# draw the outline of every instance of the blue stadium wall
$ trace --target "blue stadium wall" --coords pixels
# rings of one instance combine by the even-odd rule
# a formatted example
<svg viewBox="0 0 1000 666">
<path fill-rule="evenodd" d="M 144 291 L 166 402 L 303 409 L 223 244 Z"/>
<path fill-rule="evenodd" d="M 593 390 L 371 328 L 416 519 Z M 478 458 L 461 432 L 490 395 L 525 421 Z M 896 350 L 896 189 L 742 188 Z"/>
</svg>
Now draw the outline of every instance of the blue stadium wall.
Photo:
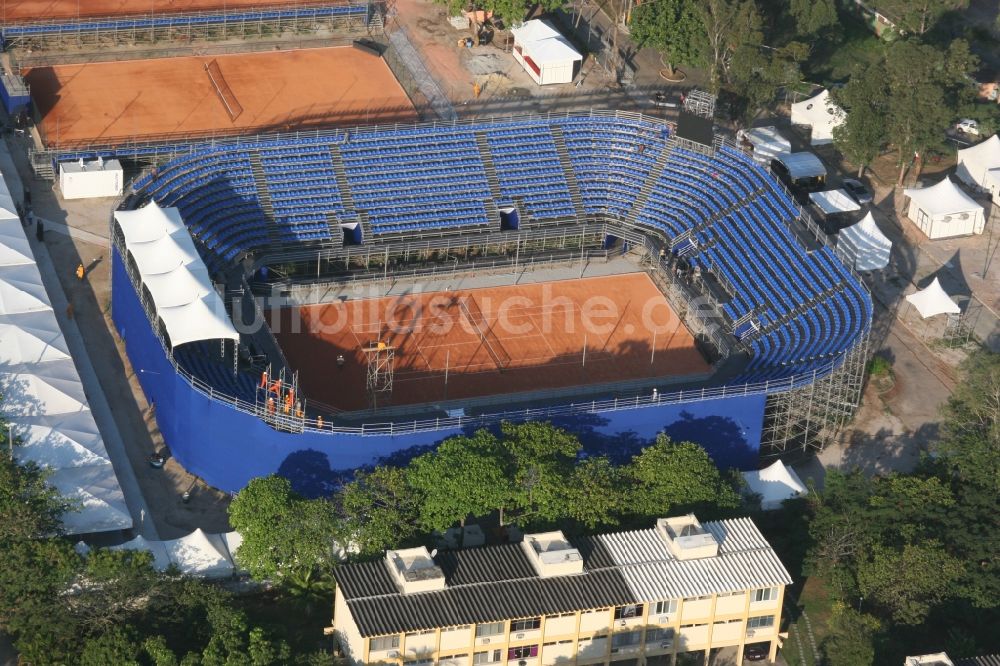
<svg viewBox="0 0 1000 666">
<path fill-rule="evenodd" d="M 186 469 L 214 487 L 231 493 L 240 490 L 253 478 L 275 473 L 288 477 L 299 491 L 311 496 L 326 493 L 355 469 L 380 463 L 403 463 L 448 437 L 463 432 L 457 428 L 397 435 L 367 435 L 333 432 L 284 433 L 276 431 L 254 416 L 201 393 L 176 371 L 154 333 L 116 247 L 112 248 L 112 315 L 130 361 L 149 402 L 154 405 L 158 426 L 175 459 Z M 554 417 L 551 421 L 580 435 L 587 453 L 608 455 L 621 462 L 655 439 L 658 432 L 702 444 L 721 468 L 757 469 L 766 395 L 760 394 L 684 403 Z"/>
</svg>

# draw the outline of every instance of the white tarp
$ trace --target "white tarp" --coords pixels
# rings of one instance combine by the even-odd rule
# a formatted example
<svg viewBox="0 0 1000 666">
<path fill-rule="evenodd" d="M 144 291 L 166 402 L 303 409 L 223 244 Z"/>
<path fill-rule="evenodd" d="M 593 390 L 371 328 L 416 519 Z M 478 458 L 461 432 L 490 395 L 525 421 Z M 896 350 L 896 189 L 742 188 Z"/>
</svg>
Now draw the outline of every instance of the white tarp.
<svg viewBox="0 0 1000 666">
<path fill-rule="evenodd" d="M 1000 170 L 1000 136 L 995 134 L 988 139 L 980 143 L 958 151 L 958 160 L 956 175 L 959 179 L 971 186 L 996 194 L 1000 179 L 991 178 L 990 170 Z"/>
<path fill-rule="evenodd" d="M 177 208 L 161 208 L 152 200 L 146 207 L 131 211 L 116 211 L 115 217 L 124 239 L 127 252 L 135 263 L 140 279 L 150 294 L 157 313 L 174 347 L 199 340 L 228 339 L 239 341 L 239 336 L 229 317 L 223 300 L 214 288 L 207 270 L 197 251 Z"/>
<path fill-rule="evenodd" d="M 223 537 L 219 535 L 208 535 L 199 528 L 186 536 L 174 540 L 156 541 L 149 541 L 140 536 L 128 542 L 111 548 L 126 550 L 145 550 L 151 552 L 154 558 L 154 568 L 163 572 L 172 565 L 176 566 L 180 573 L 193 576 L 212 578 L 226 577 L 234 573 L 234 565 L 225 551 Z"/>
<path fill-rule="evenodd" d="M 28 240 L 17 216 L 7 185 L 0 178 L 0 393 L 3 399 L 2 409 L 9 419 L 12 433 L 22 444 L 14 450 L 19 461 L 32 461 L 50 471 L 49 482 L 63 495 L 75 503 L 78 509 L 63 515 L 63 528 L 69 534 L 86 534 L 132 528 L 133 523 L 111 462 L 89 407 L 86 394 L 53 310 Z"/>
<path fill-rule="evenodd" d="M 803 125 L 811 127 L 811 145 L 819 145 L 828 144 L 833 141 L 833 129 L 845 121 L 846 115 L 843 110 L 830 99 L 829 90 L 824 90 L 813 97 L 791 105 L 791 123 L 798 125 Z"/>
<path fill-rule="evenodd" d="M 888 265 L 890 258 L 892 243 L 880 230 L 875 222 L 871 212 L 866 215 L 860 222 L 839 231 L 838 244 L 854 257 L 855 269 L 859 271 L 870 271 L 883 269 Z"/>
<path fill-rule="evenodd" d="M 935 277 L 932 283 L 922 290 L 906 296 L 906 300 L 913 305 L 924 319 L 941 314 L 957 314 L 961 312 L 960 308 L 944 290 L 940 285 L 939 280 Z"/>
<path fill-rule="evenodd" d="M 910 199 L 907 210 L 907 217 L 916 224 L 929 238 L 933 239 L 982 233 L 985 223 L 983 207 L 958 187 L 949 177 L 945 176 L 941 181 L 930 187 L 905 189 L 904 194 Z"/>
<path fill-rule="evenodd" d="M 810 193 L 809 197 L 812 201 L 823 213 L 827 215 L 852 212 L 860 210 L 860 206 L 853 200 L 845 190 L 841 189 L 832 190 Z"/>
<path fill-rule="evenodd" d="M 741 131 L 740 138 L 746 139 L 754 148 L 754 158 L 766 164 L 780 153 L 790 153 L 792 149 L 791 142 L 781 134 L 779 130 L 773 126 L 753 128 Z"/>
<path fill-rule="evenodd" d="M 761 508 L 765 510 L 771 510 L 780 508 L 783 501 L 808 494 L 808 490 L 793 469 L 784 465 L 779 459 L 763 470 L 742 472 L 745 481 L 750 492 L 761 496 Z"/>
</svg>

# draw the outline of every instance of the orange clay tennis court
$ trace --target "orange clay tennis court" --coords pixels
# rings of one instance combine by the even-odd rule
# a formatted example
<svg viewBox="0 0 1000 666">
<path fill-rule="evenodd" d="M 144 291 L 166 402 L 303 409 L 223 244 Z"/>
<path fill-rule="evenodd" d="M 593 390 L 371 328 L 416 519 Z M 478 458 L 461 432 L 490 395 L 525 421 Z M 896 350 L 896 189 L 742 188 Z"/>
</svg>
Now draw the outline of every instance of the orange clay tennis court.
<svg viewBox="0 0 1000 666">
<path fill-rule="evenodd" d="M 228 10 L 303 4 L 302 0 L 120 0 L 0 0 L 3 5 L 3 20 L 8 23 L 52 19 L 69 19 L 142 14 L 165 14 L 224 9 Z"/>
<path fill-rule="evenodd" d="M 167 58 L 34 68 L 27 71 L 26 78 L 42 118 L 41 129 L 48 147 L 69 147 L 97 143 L 116 143 L 135 139 L 144 140 L 306 129 L 312 127 L 416 120 L 416 113 L 404 91 L 380 57 L 351 47 L 326 48 L 199 57 Z"/>
<path fill-rule="evenodd" d="M 300 386 L 305 396 L 344 410 L 369 407 L 366 389 L 367 359 L 363 349 L 380 340 L 395 349 L 394 384 L 390 398 L 379 404 L 403 405 L 661 376 L 705 376 L 710 369 L 691 336 L 646 274 L 636 274 L 343 302 L 286 309 L 270 315 L 273 331 L 292 368 L 298 370 Z M 344 355 L 346 363 L 338 368 L 337 355 Z"/>
</svg>

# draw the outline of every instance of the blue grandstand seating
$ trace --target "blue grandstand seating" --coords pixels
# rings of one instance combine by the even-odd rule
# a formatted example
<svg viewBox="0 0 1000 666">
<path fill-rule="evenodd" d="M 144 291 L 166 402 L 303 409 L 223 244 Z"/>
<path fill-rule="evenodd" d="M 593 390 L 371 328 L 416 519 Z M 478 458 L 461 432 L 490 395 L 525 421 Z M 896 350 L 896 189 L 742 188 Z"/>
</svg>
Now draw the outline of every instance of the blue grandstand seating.
<svg viewBox="0 0 1000 666">
<path fill-rule="evenodd" d="M 181 345 L 174 349 L 173 356 L 181 368 L 206 385 L 224 394 L 252 403 L 255 399 L 255 394 L 257 386 L 255 377 L 245 372 L 234 373 L 231 362 L 224 362 L 220 357 L 220 349 L 218 341 L 199 341 Z"/>
<path fill-rule="evenodd" d="M 420 126 L 260 141 L 249 147 L 227 146 L 196 148 L 136 183 L 138 190 L 164 204 L 178 206 L 213 267 L 275 243 L 332 242 L 331 226 L 343 221 L 367 219 L 366 243 L 397 235 L 469 231 L 492 224 L 487 203 L 494 199 L 476 136 L 483 133 L 501 190 L 494 206 L 518 203 L 527 219 L 572 220 L 576 215 L 563 162 L 557 150 L 553 128 L 559 128 L 586 213 L 630 221 L 662 232 L 669 240 L 685 234 L 694 242 L 683 244 L 686 259 L 718 275 L 732 293 L 723 310 L 733 323 L 751 313 L 759 328 L 740 335 L 754 352 L 745 379 L 781 378 L 824 366 L 851 347 L 871 319 L 871 301 L 864 289 L 827 247 L 809 252 L 790 228 L 799 214 L 798 206 L 763 168 L 738 150 L 723 146 L 712 158 L 672 146 L 659 123 L 639 118 L 581 116 L 449 126 Z M 260 188 L 265 187 L 273 215 L 266 213 Z M 254 180 L 254 160 L 258 160 L 264 175 Z M 347 180 L 337 179 L 338 160 Z"/>
</svg>

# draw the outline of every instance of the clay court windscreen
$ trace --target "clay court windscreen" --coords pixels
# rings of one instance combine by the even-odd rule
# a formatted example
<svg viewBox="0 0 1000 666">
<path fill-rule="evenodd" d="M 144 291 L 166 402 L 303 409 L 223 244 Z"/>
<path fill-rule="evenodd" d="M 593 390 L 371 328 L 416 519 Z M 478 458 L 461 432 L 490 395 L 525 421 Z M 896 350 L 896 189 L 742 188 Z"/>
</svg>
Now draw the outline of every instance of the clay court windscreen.
<svg viewBox="0 0 1000 666">
<path fill-rule="evenodd" d="M 390 398 L 378 404 L 405 405 L 668 376 L 692 379 L 706 377 L 711 368 L 696 347 L 694 340 L 646 273 L 455 291 L 445 291 L 290 308 L 270 312 L 267 319 L 293 370 L 298 370 L 301 389 L 306 397 L 345 410 L 363 409 L 370 406 L 366 383 L 368 360 L 365 349 L 380 341 L 394 350 L 393 387 Z"/>
</svg>

